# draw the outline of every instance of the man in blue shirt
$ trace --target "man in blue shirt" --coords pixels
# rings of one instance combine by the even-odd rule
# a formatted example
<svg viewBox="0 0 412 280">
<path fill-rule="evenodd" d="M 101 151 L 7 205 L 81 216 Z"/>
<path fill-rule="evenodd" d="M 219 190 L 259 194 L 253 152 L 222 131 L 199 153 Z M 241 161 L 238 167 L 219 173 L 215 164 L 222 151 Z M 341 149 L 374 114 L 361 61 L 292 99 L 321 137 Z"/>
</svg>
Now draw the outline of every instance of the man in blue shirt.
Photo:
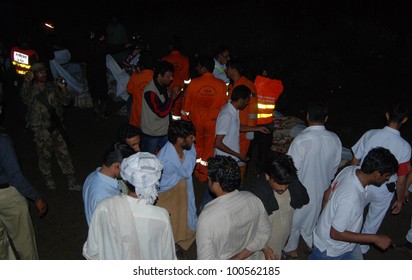
<svg viewBox="0 0 412 280">
<path fill-rule="evenodd" d="M 103 158 L 103 165 L 90 174 L 87 177 L 83 186 L 83 197 L 86 219 L 89 226 L 94 211 L 98 203 L 106 198 L 121 194 L 121 185 L 117 180 L 120 176 L 120 165 L 123 159 L 128 157 L 134 153 L 134 152 L 127 144 L 115 142 L 105 151 Z"/>
<path fill-rule="evenodd" d="M 40 217 L 44 216 L 47 211 L 47 203 L 41 197 L 37 191 L 28 181 L 22 173 L 19 164 L 12 140 L 6 135 L 2 128 L 0 128 L 0 259 L 38 259 L 35 235 L 26 198 L 33 201 Z M 13 251 L 10 245 L 9 240 L 13 241 L 14 249 Z"/>
</svg>

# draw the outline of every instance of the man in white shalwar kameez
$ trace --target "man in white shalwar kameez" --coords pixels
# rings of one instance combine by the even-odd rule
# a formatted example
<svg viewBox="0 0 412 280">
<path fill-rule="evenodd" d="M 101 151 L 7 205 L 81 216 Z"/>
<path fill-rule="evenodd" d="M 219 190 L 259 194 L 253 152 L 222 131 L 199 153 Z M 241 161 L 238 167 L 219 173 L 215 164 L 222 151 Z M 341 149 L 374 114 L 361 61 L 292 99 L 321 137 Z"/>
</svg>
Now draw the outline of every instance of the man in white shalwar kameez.
<svg viewBox="0 0 412 280">
<path fill-rule="evenodd" d="M 150 153 L 137 153 L 123 160 L 121 166 L 121 174 L 129 189 L 129 195 L 119 195 L 108 198 L 99 203 L 93 215 L 89 228 L 88 238 L 83 247 L 83 254 L 86 259 L 117 260 L 139 259 L 150 260 L 175 260 L 176 256 L 173 235 L 168 212 L 163 208 L 152 205 L 157 197 L 157 188 L 163 166 L 158 159 Z"/>
<path fill-rule="evenodd" d="M 298 171 L 298 178 L 306 188 L 310 199 L 309 203 L 301 208 L 294 211 L 291 233 L 288 242 L 284 248 L 286 258 L 293 259 L 297 259 L 298 255 L 297 250 L 301 234 L 309 251 L 312 247 L 313 231 L 321 210 L 323 195 L 330 185 L 337 171 L 341 158 L 342 145 L 338 136 L 334 133 L 327 130 L 324 126 L 328 118 L 328 107 L 321 102 L 313 102 L 309 104 L 307 111 L 307 117 L 308 127 L 301 132 L 292 142 L 287 154 L 291 156 Z"/>
<path fill-rule="evenodd" d="M 175 242 L 183 249 L 187 251 L 194 242 L 197 219 L 195 201 L 195 197 L 192 176 L 194 168 L 196 164 L 196 151 L 194 146 L 195 136 L 195 129 L 193 125 L 190 121 L 178 120 L 170 124 L 168 132 L 168 141 L 165 145 L 159 152 L 157 156 L 164 167 L 162 176 L 160 182 L 159 196 L 156 205 L 166 208 L 169 212 L 172 225 Z"/>
<path fill-rule="evenodd" d="M 264 254 L 265 259 L 278 259 L 272 249 L 266 246 L 271 234 L 271 228 L 268 215 L 260 199 L 249 191 L 238 191 L 240 184 L 240 169 L 235 159 L 228 156 L 218 155 L 208 159 L 208 186 L 210 191 L 217 196 L 215 199 L 207 204 L 199 216 L 196 235 L 197 253 L 197 258 L 201 260 L 248 259 L 253 260 L 258 259 L 262 259 Z"/>
</svg>

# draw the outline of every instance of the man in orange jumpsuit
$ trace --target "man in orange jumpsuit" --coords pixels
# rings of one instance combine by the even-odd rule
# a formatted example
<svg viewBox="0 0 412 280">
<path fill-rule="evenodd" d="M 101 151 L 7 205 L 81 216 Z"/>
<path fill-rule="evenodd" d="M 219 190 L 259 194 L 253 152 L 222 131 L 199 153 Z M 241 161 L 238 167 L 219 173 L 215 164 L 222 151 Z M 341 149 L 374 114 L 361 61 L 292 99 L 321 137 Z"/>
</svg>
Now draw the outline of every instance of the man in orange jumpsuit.
<svg viewBox="0 0 412 280">
<path fill-rule="evenodd" d="M 202 182 L 207 182 L 207 159 L 214 156 L 214 144 L 216 120 L 220 110 L 228 101 L 226 93 L 227 89 L 226 84 L 213 76 L 214 63 L 213 59 L 206 57 L 200 57 L 196 68 L 200 77 L 193 79 L 187 88 L 182 107 L 182 119 L 191 120 L 196 129 L 196 142 L 197 162 L 194 175 Z"/>
<path fill-rule="evenodd" d="M 184 87 L 184 82 L 190 79 L 189 72 L 189 58 L 181 53 L 182 43 L 180 38 L 174 35 L 169 42 L 169 47 L 170 51 L 168 55 L 165 56 L 161 59 L 172 63 L 174 66 L 174 71 L 173 80 L 169 87 L 170 93 L 176 85 L 180 86 L 183 91 Z M 175 100 L 173 111 L 172 109 L 172 118 L 175 120 L 181 118 L 181 112 L 183 101 L 183 93 Z"/>
<path fill-rule="evenodd" d="M 251 126 L 253 127 L 257 125 L 257 110 L 258 112 L 257 103 L 256 88 L 252 81 L 243 76 L 244 69 L 242 65 L 239 60 L 229 60 L 226 65 L 226 73 L 228 77 L 232 80 L 233 84 L 229 92 L 229 99 L 231 98 L 232 92 L 234 88 L 240 85 L 244 85 L 250 89 L 251 93 L 250 100 L 248 106 L 244 110 L 240 110 L 239 113 L 240 125 Z M 239 142 L 240 146 L 240 154 L 247 154 L 249 149 L 250 141 L 254 136 L 254 132 L 240 132 L 240 138 Z M 244 165 L 240 165 L 241 173 L 241 177 L 243 180 L 246 172 L 246 162 Z"/>
<path fill-rule="evenodd" d="M 153 80 L 154 72 L 153 70 L 154 60 L 152 56 L 149 51 L 141 51 L 140 55 L 139 64 L 140 72 L 136 72 L 132 74 L 126 88 L 128 94 L 133 97 L 133 102 L 131 108 L 129 123 L 134 126 L 140 128 L 140 124 L 142 105 L 142 101 L 143 91 L 147 84 L 152 80 Z"/>
</svg>

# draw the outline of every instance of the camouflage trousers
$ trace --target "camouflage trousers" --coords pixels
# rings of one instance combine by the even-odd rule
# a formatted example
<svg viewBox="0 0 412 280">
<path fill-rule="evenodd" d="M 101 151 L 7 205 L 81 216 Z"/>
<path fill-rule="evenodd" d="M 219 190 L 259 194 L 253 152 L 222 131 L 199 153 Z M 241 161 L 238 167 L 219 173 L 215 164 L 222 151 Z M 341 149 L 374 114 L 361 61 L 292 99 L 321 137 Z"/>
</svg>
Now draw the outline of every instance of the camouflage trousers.
<svg viewBox="0 0 412 280">
<path fill-rule="evenodd" d="M 58 163 L 64 175 L 75 174 L 75 170 L 70 156 L 68 150 L 67 145 L 60 132 L 56 130 L 52 133 L 45 129 L 33 129 L 34 135 L 34 140 L 36 144 L 37 151 L 38 157 L 38 163 L 40 171 L 45 177 L 51 175 L 51 159 L 53 152 L 55 155 Z"/>
</svg>

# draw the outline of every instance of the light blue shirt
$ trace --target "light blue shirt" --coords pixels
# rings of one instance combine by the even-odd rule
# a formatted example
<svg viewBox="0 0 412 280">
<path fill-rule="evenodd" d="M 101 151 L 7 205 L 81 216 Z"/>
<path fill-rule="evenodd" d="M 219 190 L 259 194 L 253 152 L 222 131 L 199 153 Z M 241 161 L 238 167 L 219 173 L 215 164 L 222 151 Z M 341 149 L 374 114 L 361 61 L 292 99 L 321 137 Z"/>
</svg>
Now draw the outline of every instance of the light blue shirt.
<svg viewBox="0 0 412 280">
<path fill-rule="evenodd" d="M 222 64 L 221 64 L 215 59 L 214 58 L 215 63 L 215 67 L 213 71 L 213 75 L 217 78 L 225 82 L 227 86 L 230 82 L 230 80 L 227 76 L 225 70 L 226 70 L 226 66 Z"/>
<path fill-rule="evenodd" d="M 89 226 L 94 211 L 96 208 L 97 204 L 106 198 L 121 194 L 121 189 L 118 184 L 118 180 L 110 177 L 99 172 L 101 168 L 99 167 L 87 177 L 84 184 L 82 193 L 85 211 L 86 219 Z"/>
<path fill-rule="evenodd" d="M 186 180 L 188 197 L 188 225 L 192 231 L 196 231 L 197 216 L 196 214 L 195 197 L 192 175 L 196 162 L 196 150 L 193 143 L 190 150 L 184 150 L 184 161 L 182 162 L 179 157 L 175 148 L 171 142 L 167 142 L 167 144 L 161 149 L 157 155 L 158 159 L 160 160 L 164 167 L 161 179 L 159 192 L 164 192 L 176 186 L 181 179 Z"/>
</svg>

